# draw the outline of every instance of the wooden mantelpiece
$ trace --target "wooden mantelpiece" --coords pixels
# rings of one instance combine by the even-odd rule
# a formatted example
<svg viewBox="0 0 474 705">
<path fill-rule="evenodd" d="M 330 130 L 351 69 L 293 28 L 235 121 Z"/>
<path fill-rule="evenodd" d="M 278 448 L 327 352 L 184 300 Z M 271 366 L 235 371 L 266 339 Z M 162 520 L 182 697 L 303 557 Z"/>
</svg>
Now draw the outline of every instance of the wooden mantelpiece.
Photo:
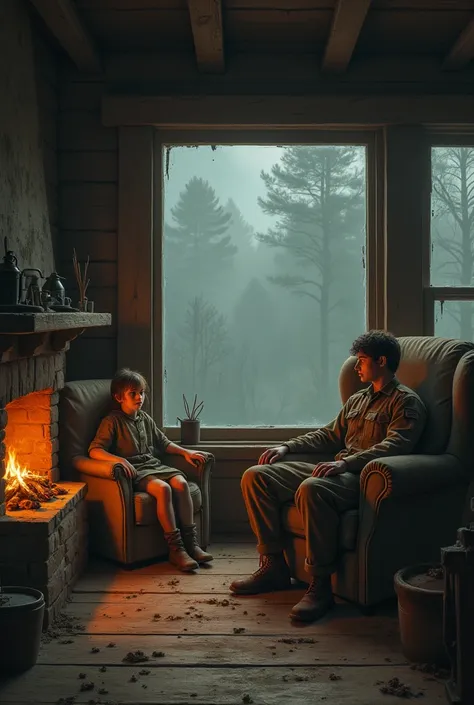
<svg viewBox="0 0 474 705">
<path fill-rule="evenodd" d="M 87 328 L 111 325 L 112 318 L 110 313 L 54 312 L 45 312 L 43 313 L 0 313 L 0 363 L 9 362 L 22 358 L 67 350 L 70 342 L 84 332 Z"/>
</svg>

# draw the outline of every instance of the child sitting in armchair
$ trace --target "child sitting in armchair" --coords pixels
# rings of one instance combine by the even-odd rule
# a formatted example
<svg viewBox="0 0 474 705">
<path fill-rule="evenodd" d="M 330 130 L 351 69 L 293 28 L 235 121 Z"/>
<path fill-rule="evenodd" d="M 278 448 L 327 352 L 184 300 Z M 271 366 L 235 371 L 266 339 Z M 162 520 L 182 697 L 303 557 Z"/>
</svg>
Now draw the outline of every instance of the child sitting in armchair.
<svg viewBox="0 0 474 705">
<path fill-rule="evenodd" d="M 191 571 L 197 569 L 200 563 L 211 561 L 212 555 L 202 550 L 198 543 L 196 526 L 193 521 L 193 504 L 186 477 L 181 470 L 164 465 L 160 459 L 165 454 L 179 455 L 197 467 L 205 462 L 205 457 L 202 453 L 185 449 L 173 443 L 160 431 L 152 418 L 142 410 L 147 384 L 145 379 L 140 373 L 125 368 L 116 373 L 111 383 L 111 395 L 121 408 L 112 411 L 102 419 L 95 437 L 88 448 L 90 457 L 99 460 L 115 460 L 123 466 L 127 475 L 132 479 L 134 490 L 148 493 L 156 498 L 157 515 L 169 547 L 169 561 L 183 571 Z M 176 499 L 177 517 L 174 510 L 173 499 Z"/>
</svg>

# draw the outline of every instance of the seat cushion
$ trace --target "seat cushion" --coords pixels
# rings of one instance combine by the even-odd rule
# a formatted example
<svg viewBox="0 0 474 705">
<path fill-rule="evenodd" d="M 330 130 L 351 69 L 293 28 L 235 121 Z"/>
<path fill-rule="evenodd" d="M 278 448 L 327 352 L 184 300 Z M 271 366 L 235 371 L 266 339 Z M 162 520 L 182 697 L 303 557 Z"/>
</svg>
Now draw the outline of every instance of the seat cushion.
<svg viewBox="0 0 474 705">
<path fill-rule="evenodd" d="M 158 523 L 156 511 L 156 501 L 154 497 L 144 492 L 136 492 L 134 495 L 134 501 L 135 521 L 136 525 L 152 525 Z M 202 502 L 201 492 L 197 484 L 193 482 L 189 482 L 189 486 L 193 505 L 193 513 L 195 514 L 200 511 Z"/>
<path fill-rule="evenodd" d="M 339 530 L 339 545 L 342 550 L 352 551 L 356 548 L 358 526 L 359 520 L 359 513 L 357 509 L 347 511 L 342 515 Z M 283 509 L 283 525 L 286 531 L 293 535 L 303 538 L 305 537 L 301 515 L 294 504 L 287 504 Z"/>
</svg>

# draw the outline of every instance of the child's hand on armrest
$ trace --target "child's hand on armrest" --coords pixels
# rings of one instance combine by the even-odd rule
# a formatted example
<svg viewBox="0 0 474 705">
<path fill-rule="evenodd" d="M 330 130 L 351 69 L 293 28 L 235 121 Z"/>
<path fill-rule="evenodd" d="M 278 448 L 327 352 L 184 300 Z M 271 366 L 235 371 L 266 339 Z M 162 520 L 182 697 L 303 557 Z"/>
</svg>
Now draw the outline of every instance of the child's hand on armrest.
<svg viewBox="0 0 474 705">
<path fill-rule="evenodd" d="M 125 458 L 118 456 L 112 454 L 105 450 L 101 448 L 92 448 L 89 454 L 91 458 L 98 460 L 102 460 L 110 462 L 114 462 L 120 464 L 124 467 L 124 471 L 126 476 L 132 479 L 137 476 L 137 471 L 129 461 Z"/>
<path fill-rule="evenodd" d="M 207 459 L 205 455 L 199 451 L 195 451 L 185 450 L 185 454 L 184 456 L 187 461 L 188 462 L 196 467 L 201 468 L 203 467 Z"/>
</svg>

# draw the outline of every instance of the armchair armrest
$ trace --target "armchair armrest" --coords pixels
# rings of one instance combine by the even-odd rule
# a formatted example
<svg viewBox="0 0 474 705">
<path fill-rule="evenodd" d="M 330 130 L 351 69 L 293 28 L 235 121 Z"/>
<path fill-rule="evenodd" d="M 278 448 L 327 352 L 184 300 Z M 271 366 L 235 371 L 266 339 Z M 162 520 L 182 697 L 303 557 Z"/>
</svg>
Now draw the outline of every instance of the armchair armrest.
<svg viewBox="0 0 474 705">
<path fill-rule="evenodd" d="M 132 481 L 125 473 L 123 465 L 119 463 L 93 459 L 85 456 L 75 456 L 72 460 L 72 465 L 79 474 L 82 480 L 86 482 L 88 487 L 86 498 L 91 534 L 94 538 L 93 549 L 100 555 L 120 562 L 127 565 L 132 563 L 135 552 L 133 541 L 133 530 L 135 525 L 134 496 Z"/>
<path fill-rule="evenodd" d="M 72 461 L 73 466 L 78 472 L 104 479 L 117 480 L 119 475 L 120 474 L 124 475 L 124 470 L 123 465 L 113 461 L 99 460 L 84 456 L 75 456 Z M 125 475 L 123 479 L 129 479 L 125 477 Z"/>
<path fill-rule="evenodd" d="M 468 483 L 467 475 L 460 460 L 449 454 L 437 455 L 414 455 L 394 456 L 373 460 L 364 467 L 360 477 L 359 525 L 357 543 L 358 579 L 358 600 L 363 604 L 375 604 L 393 595 L 393 574 L 403 566 L 421 562 L 439 561 L 440 547 L 454 542 L 461 517 Z"/>
<path fill-rule="evenodd" d="M 210 476 L 214 462 L 214 457 L 212 454 L 203 452 L 206 457 L 205 463 L 201 466 L 197 467 L 192 464 L 187 462 L 182 456 L 171 454 L 165 454 L 162 458 L 163 463 L 171 467 L 181 470 L 183 471 L 188 479 L 194 482 L 200 487 L 201 491 L 210 481 Z"/>
<path fill-rule="evenodd" d="M 370 461 L 364 468 L 361 474 L 361 494 L 365 495 L 367 499 L 379 501 L 391 497 L 396 499 L 413 495 L 431 493 L 443 488 L 457 484 L 468 483 L 468 479 L 461 462 L 453 455 L 444 454 L 440 455 L 414 455 L 392 456 Z"/>
</svg>

